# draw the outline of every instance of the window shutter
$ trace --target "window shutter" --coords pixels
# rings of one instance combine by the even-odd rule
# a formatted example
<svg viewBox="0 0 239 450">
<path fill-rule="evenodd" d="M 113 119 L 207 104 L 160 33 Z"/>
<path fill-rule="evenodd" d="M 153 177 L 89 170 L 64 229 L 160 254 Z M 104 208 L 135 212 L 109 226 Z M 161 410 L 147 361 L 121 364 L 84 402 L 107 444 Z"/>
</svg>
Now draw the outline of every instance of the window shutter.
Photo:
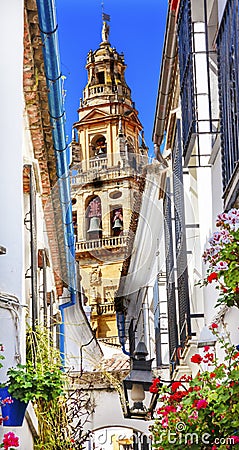
<svg viewBox="0 0 239 450">
<path fill-rule="evenodd" d="M 178 332 L 177 328 L 176 305 L 175 286 L 174 267 L 173 246 L 172 223 L 171 200 L 170 179 L 168 178 L 166 182 L 166 192 L 164 200 L 164 213 L 165 221 L 164 225 L 165 243 L 166 267 L 167 291 L 168 317 L 169 348 L 170 358 L 170 362 L 174 357 L 175 353 L 178 346 Z"/>
<path fill-rule="evenodd" d="M 31 266 L 31 278 L 32 312 L 31 310 L 32 318 L 32 327 L 34 331 L 36 323 L 38 317 L 38 288 L 37 273 L 38 263 L 37 240 L 37 227 L 36 204 L 36 189 L 33 166 L 29 166 L 30 172 L 29 171 L 30 191 L 29 193 L 30 209 L 29 215 L 30 219 L 30 244 Z"/>
<path fill-rule="evenodd" d="M 177 131 L 176 133 L 173 151 L 173 187 L 174 199 L 175 221 L 176 258 L 177 276 L 178 298 L 179 325 L 180 345 L 183 347 L 187 338 L 191 334 L 190 313 L 190 304 L 189 297 L 188 278 L 186 244 L 185 212 L 184 209 L 184 196 L 183 179 L 182 158 L 181 137 L 180 122 L 178 119 L 177 124 Z"/>
</svg>

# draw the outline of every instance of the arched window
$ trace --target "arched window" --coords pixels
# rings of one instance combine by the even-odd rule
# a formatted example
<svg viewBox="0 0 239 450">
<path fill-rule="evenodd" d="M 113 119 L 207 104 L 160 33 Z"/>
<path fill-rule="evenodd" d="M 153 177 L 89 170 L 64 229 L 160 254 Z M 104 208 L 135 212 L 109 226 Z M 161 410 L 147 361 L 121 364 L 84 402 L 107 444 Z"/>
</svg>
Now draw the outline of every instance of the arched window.
<svg viewBox="0 0 239 450">
<path fill-rule="evenodd" d="M 122 233 L 123 229 L 123 210 L 121 206 L 114 206 L 112 210 L 111 211 L 111 232 L 112 236 L 118 236 Z"/>
<path fill-rule="evenodd" d="M 86 220 L 86 236 L 88 240 L 96 239 L 100 239 L 102 236 L 102 222 L 101 201 L 98 195 L 94 197 L 91 197 L 86 203 L 86 214 L 85 212 Z"/>
<path fill-rule="evenodd" d="M 134 141 L 132 137 L 131 136 L 127 136 L 127 150 L 129 163 L 132 168 L 136 169 L 136 163 L 135 148 Z"/>
<path fill-rule="evenodd" d="M 106 139 L 103 135 L 99 135 L 99 134 L 95 136 L 94 137 L 91 142 L 91 148 L 90 157 L 93 158 L 97 158 L 106 157 L 107 153 L 107 146 Z"/>
</svg>

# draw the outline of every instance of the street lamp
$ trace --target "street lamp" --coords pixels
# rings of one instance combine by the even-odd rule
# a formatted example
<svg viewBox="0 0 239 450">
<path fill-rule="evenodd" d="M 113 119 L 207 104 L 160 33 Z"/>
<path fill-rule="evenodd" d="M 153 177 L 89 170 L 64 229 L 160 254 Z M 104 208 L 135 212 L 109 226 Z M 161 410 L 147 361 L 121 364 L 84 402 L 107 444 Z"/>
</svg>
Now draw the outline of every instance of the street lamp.
<svg viewBox="0 0 239 450">
<path fill-rule="evenodd" d="M 148 353 L 146 346 L 143 342 L 139 342 L 132 358 L 132 369 L 128 376 L 123 381 L 124 391 L 126 406 L 126 410 L 124 413 L 124 418 L 139 419 L 146 420 L 152 418 L 155 407 L 157 402 L 158 394 L 153 394 L 148 391 L 150 387 L 154 376 L 151 368 L 153 359 L 145 360 Z"/>
</svg>

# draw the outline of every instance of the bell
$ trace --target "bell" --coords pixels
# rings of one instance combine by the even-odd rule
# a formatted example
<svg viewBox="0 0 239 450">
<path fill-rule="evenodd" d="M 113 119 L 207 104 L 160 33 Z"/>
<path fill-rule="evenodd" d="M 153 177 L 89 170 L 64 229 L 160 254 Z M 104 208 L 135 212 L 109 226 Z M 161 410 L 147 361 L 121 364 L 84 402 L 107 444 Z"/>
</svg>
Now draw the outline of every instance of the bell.
<svg viewBox="0 0 239 450">
<path fill-rule="evenodd" d="M 98 217 L 91 217 L 90 220 L 90 225 L 88 231 L 87 229 L 87 233 L 94 232 L 99 232 L 103 230 L 100 227 L 100 218 Z"/>
<path fill-rule="evenodd" d="M 118 229 L 116 230 L 121 229 L 122 229 L 122 223 L 120 219 L 118 218 L 117 218 L 114 223 L 114 224 L 112 228 L 113 230 Z"/>
</svg>

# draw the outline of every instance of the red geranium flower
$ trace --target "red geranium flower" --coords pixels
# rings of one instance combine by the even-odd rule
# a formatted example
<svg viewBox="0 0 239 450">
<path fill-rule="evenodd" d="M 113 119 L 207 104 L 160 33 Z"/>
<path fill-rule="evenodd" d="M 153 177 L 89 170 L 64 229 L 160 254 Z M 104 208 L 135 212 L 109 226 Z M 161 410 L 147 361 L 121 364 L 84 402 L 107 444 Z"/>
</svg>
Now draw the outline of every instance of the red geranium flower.
<svg viewBox="0 0 239 450">
<path fill-rule="evenodd" d="M 207 280 L 210 284 L 213 280 L 217 280 L 218 278 L 218 274 L 216 272 L 212 272 L 209 276 L 208 274 Z"/>
<path fill-rule="evenodd" d="M 158 384 L 160 383 L 160 379 L 158 378 L 157 378 L 153 380 L 152 384 L 149 389 L 150 392 L 153 393 L 158 393 L 158 386 L 159 388 Z"/>
<path fill-rule="evenodd" d="M 210 373 L 210 378 L 212 378 L 216 377 L 216 374 L 213 372 Z"/>
<path fill-rule="evenodd" d="M 216 323 L 212 323 L 211 326 L 212 329 L 214 329 L 218 328 L 218 325 Z"/>
<path fill-rule="evenodd" d="M 173 392 L 176 392 L 178 388 L 182 386 L 181 382 L 176 382 L 178 381 L 172 383 L 171 388 Z"/>
<path fill-rule="evenodd" d="M 199 364 L 203 361 L 203 359 L 200 354 L 194 354 L 191 358 L 191 362 Z"/>
<path fill-rule="evenodd" d="M 4 449 L 7 450 L 11 447 L 19 447 L 19 439 L 13 432 L 9 432 L 5 434 L 4 435 L 3 441 L 4 447 Z"/>
</svg>

